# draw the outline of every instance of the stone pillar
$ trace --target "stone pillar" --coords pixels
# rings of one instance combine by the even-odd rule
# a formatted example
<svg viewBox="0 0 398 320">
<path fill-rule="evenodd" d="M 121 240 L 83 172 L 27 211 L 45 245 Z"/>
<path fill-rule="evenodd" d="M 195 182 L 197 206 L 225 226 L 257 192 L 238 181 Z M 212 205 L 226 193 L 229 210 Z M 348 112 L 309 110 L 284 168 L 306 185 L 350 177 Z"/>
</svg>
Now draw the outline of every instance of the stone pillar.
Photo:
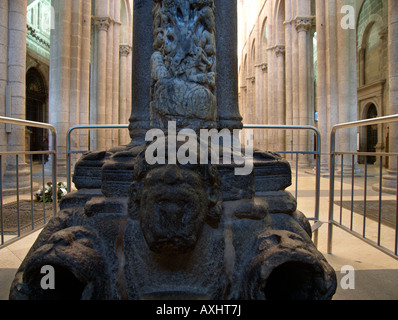
<svg viewBox="0 0 398 320">
<path fill-rule="evenodd" d="M 63 74 L 60 76 L 70 79 L 69 108 L 69 121 L 68 125 L 71 127 L 80 124 L 80 85 L 81 59 L 81 55 L 83 48 L 80 44 L 82 33 L 81 22 L 83 18 L 82 13 L 83 2 L 79 1 L 72 1 L 71 25 L 70 56 L 69 55 L 70 63 L 70 70 L 65 69 Z M 71 147 L 76 150 L 78 146 L 79 139 L 77 134 L 73 134 L 71 137 Z M 58 132 L 59 137 L 65 137 L 66 132 L 62 130 Z M 61 45 L 62 47 L 63 42 L 62 40 Z"/>
<path fill-rule="evenodd" d="M 326 82 L 327 94 L 326 92 L 327 100 L 327 113 L 328 117 L 327 128 L 327 139 L 329 139 L 329 134 L 333 126 L 338 123 L 338 100 L 337 69 L 337 9 L 335 1 L 325 1 L 325 15 L 327 12 L 326 21 L 326 39 L 328 39 L 326 46 Z M 327 152 L 329 152 L 328 148 Z"/>
<path fill-rule="evenodd" d="M 8 48 L 7 85 L 11 90 L 11 112 L 10 117 L 21 119 L 26 119 L 26 75 L 26 44 L 27 4 L 27 0 L 16 1 L 8 0 Z M 8 151 L 25 151 L 25 129 L 23 126 L 11 125 L 11 131 L 8 135 L 7 140 Z M 17 164 L 15 155 L 7 158 L 7 166 L 4 178 L 4 188 L 15 188 L 16 184 L 16 168 Z M 19 187 L 23 188 L 29 185 L 29 179 L 24 178 L 30 173 L 27 170 L 24 156 L 19 156 L 18 162 L 19 168 Z"/>
<path fill-rule="evenodd" d="M 6 109 L 6 99 L 7 77 L 8 53 L 8 1 L 1 1 L 0 4 L 0 116 L 5 116 L 6 114 L 5 107 Z M 0 152 L 7 150 L 7 136 L 5 130 L 5 124 L 0 124 Z M 2 171 L 4 174 L 5 165 L 5 161 L 3 158 L 1 163 L 0 163 Z"/>
<path fill-rule="evenodd" d="M 52 2 L 56 13 L 55 27 L 51 35 L 50 73 L 49 90 L 49 123 L 55 127 L 59 136 L 57 140 L 57 171 L 58 175 L 64 175 L 66 172 L 66 138 L 61 136 L 68 131 L 70 124 L 70 112 L 71 82 L 70 78 L 71 70 L 71 58 L 72 10 L 72 1 L 57 0 Z"/>
<path fill-rule="evenodd" d="M 219 129 L 225 128 L 234 129 L 238 129 L 242 128 L 242 118 L 239 112 L 238 89 L 238 64 L 237 41 L 238 34 L 237 17 L 237 0 L 215 0 L 216 10 L 216 14 L 215 18 L 216 22 L 217 63 L 217 89 L 218 115 L 218 125 Z"/>
<path fill-rule="evenodd" d="M 120 33 L 121 20 L 120 15 L 120 0 L 116 0 L 114 3 L 114 15 L 113 44 L 113 80 L 112 87 L 113 91 L 112 104 L 112 124 L 119 124 L 119 109 L 120 107 L 119 98 L 120 82 L 119 84 L 120 74 L 119 76 L 120 70 Z M 116 130 L 112 130 L 112 146 L 119 146 L 119 132 Z"/>
<path fill-rule="evenodd" d="M 133 145 L 138 145 L 145 144 L 145 135 L 150 126 L 150 89 L 151 83 L 150 62 L 153 51 L 153 19 L 152 14 L 153 4 L 153 0 L 134 0 L 133 19 L 133 48 L 132 87 L 132 113 L 130 119 L 130 123 L 129 130 Z"/>
<path fill-rule="evenodd" d="M 81 56 L 80 85 L 80 98 L 79 107 L 80 105 L 79 114 L 80 112 L 79 121 L 80 119 L 79 125 L 89 125 L 90 121 L 89 120 L 90 91 L 90 46 L 85 44 L 90 43 L 91 31 L 91 0 L 84 0 L 83 9 L 83 14 L 82 35 L 81 39 L 82 49 Z M 80 149 L 87 150 L 89 145 L 88 140 L 89 136 L 87 131 L 79 131 L 79 145 Z"/>
<path fill-rule="evenodd" d="M 299 126 L 305 126 L 310 124 L 310 107 L 308 75 L 309 66 L 308 63 L 308 34 L 312 24 L 312 18 L 308 17 L 297 17 L 295 22 L 296 24 L 296 29 L 298 33 L 298 77 L 299 119 Z M 299 136 L 299 147 L 300 151 L 311 151 L 313 146 L 309 146 L 309 133 L 305 131 L 300 131 Z M 299 160 L 300 166 L 309 166 L 309 157 L 304 155 L 305 156 L 299 156 Z"/>
<path fill-rule="evenodd" d="M 389 82 L 389 102 L 388 111 L 389 115 L 398 114 L 398 2 L 394 0 L 388 0 L 388 36 L 389 76 L 388 80 Z M 388 175 L 384 176 L 383 185 L 384 190 L 393 192 L 393 193 L 397 191 L 397 159 L 394 157 L 390 157 L 389 162 Z M 392 153 L 398 153 L 398 123 L 391 123 L 389 126 L 389 151 Z"/>
<path fill-rule="evenodd" d="M 316 5 L 316 21 L 317 43 L 317 95 L 318 117 L 318 126 L 321 136 L 321 169 L 324 173 L 328 171 L 329 156 L 329 142 L 328 121 L 327 98 L 327 84 L 326 77 L 327 75 L 326 44 L 327 39 L 326 34 L 326 21 L 325 0 L 317 0 Z"/>
<path fill-rule="evenodd" d="M 114 0 L 108 0 L 108 15 L 110 22 L 107 30 L 106 53 L 106 86 L 105 119 L 105 124 L 110 125 L 112 124 L 112 118 L 114 105 L 113 104 L 113 56 L 114 24 L 115 26 L 114 17 Z M 108 129 L 104 131 L 105 133 L 105 149 L 108 150 L 112 147 L 112 130 Z"/>
<path fill-rule="evenodd" d="M 277 125 L 285 125 L 286 121 L 285 106 L 285 45 L 277 45 L 275 51 L 276 56 L 277 76 L 277 105 L 276 103 L 277 109 Z M 285 131 L 281 130 L 277 130 L 277 151 L 285 151 L 286 146 L 285 145 Z"/>
<path fill-rule="evenodd" d="M 357 119 L 357 61 L 356 30 L 350 29 L 343 29 L 338 22 L 337 27 L 337 57 L 338 111 L 339 123 L 344 123 L 358 120 Z M 337 137 L 337 149 L 344 152 L 357 152 L 357 128 L 352 129 L 342 130 Z M 341 16 L 340 11 L 344 5 L 350 5 L 354 7 L 354 0 L 337 0 L 337 17 Z M 351 172 L 352 164 L 352 157 L 344 157 L 344 167 Z M 356 159 L 353 166 L 357 167 Z"/>
<path fill-rule="evenodd" d="M 275 106 L 274 102 L 276 86 L 275 81 L 275 59 L 274 46 L 273 48 L 274 42 L 274 21 L 270 18 L 268 22 L 267 20 L 269 38 L 268 41 L 267 55 L 268 59 L 268 106 L 267 110 L 268 122 L 267 124 L 271 125 L 276 124 L 275 117 L 276 119 Z M 276 130 L 267 130 L 268 134 L 268 149 L 274 151 L 276 146 L 276 140 L 275 138 L 276 134 Z M 272 10 L 269 11 L 272 12 Z"/>
<path fill-rule="evenodd" d="M 293 78 L 294 76 L 292 70 L 293 70 L 292 55 L 293 51 L 292 50 L 292 19 L 291 4 L 292 0 L 285 0 L 285 16 L 286 21 L 284 22 L 285 30 L 285 85 L 286 107 L 286 125 L 293 125 Z M 286 148 L 286 151 L 290 151 L 292 148 L 293 131 L 289 130 L 286 133 L 286 140 L 285 144 Z M 287 155 L 288 159 L 291 160 L 293 156 Z"/>
<path fill-rule="evenodd" d="M 128 120 L 125 118 L 127 105 L 127 60 L 130 55 L 131 47 L 128 45 L 121 45 L 119 49 L 120 51 L 120 86 L 119 107 L 120 105 L 119 112 L 119 123 L 124 124 Z M 119 130 L 119 139 L 121 144 L 126 144 L 129 142 L 128 135 L 127 131 L 123 130 Z"/>
<path fill-rule="evenodd" d="M 98 30 L 97 61 L 97 70 L 96 77 L 97 81 L 96 92 L 96 124 L 101 125 L 106 124 L 106 91 L 107 57 L 107 32 L 111 22 L 109 17 L 95 17 L 95 24 Z M 106 150 L 105 135 L 105 130 L 99 130 L 96 134 L 96 146 L 94 146 L 95 150 Z"/>
<path fill-rule="evenodd" d="M 292 43 L 292 87 L 292 125 L 299 125 L 299 111 L 300 107 L 299 102 L 299 59 L 298 38 L 298 34 L 296 28 L 295 18 L 296 14 L 296 4 L 295 0 L 293 0 L 292 11 L 291 17 L 292 17 L 291 27 Z M 299 150 L 299 137 L 296 131 L 292 131 L 292 136 L 291 147 L 292 151 Z"/>
</svg>

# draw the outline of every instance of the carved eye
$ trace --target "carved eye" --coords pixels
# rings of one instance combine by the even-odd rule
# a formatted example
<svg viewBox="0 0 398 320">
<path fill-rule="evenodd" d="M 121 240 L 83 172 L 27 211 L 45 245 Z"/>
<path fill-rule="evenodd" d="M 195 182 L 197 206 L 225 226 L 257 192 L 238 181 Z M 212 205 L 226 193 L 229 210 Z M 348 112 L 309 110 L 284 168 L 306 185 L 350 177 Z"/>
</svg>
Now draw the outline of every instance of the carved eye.
<svg viewBox="0 0 398 320">
<path fill-rule="evenodd" d="M 167 39 L 171 42 L 175 41 L 174 40 L 174 36 L 172 34 L 168 34 L 167 37 Z"/>
</svg>

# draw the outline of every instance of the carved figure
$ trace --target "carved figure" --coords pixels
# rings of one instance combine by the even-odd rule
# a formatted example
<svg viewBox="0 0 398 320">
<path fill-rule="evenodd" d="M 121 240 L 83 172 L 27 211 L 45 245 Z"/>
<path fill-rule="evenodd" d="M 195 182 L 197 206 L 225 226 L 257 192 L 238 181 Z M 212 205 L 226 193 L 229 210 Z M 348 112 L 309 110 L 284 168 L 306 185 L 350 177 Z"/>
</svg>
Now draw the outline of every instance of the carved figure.
<svg viewBox="0 0 398 320">
<path fill-rule="evenodd" d="M 186 1 L 155 1 L 155 6 L 153 11 L 154 23 L 154 52 L 151 59 L 152 91 L 151 96 L 151 118 L 152 127 L 166 129 L 168 121 L 177 119 L 178 127 L 189 127 L 197 130 L 215 127 L 217 118 L 217 105 L 215 96 L 216 68 L 216 58 L 214 1 L 200 1 L 196 0 Z"/>
</svg>

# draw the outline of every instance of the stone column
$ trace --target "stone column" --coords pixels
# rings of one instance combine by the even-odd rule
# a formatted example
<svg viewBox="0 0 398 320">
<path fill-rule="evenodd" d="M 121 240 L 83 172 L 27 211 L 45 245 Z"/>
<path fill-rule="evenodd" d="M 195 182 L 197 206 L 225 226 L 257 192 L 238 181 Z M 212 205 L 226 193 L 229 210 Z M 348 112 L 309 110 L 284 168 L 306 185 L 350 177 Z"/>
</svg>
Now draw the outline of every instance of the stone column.
<svg viewBox="0 0 398 320">
<path fill-rule="evenodd" d="M 70 113 L 71 81 L 70 77 L 71 71 L 71 58 L 72 10 L 72 1 L 57 0 L 53 1 L 54 9 L 56 13 L 55 27 L 52 31 L 51 40 L 49 98 L 49 121 L 56 129 L 59 136 L 57 140 L 57 171 L 58 175 L 64 175 L 66 172 L 66 141 L 65 137 L 61 137 L 62 133 L 66 133 L 70 126 Z"/>
<path fill-rule="evenodd" d="M 338 111 L 339 123 L 344 123 L 358 120 L 357 119 L 357 65 L 356 61 L 357 57 L 356 34 L 356 30 L 350 29 L 343 29 L 338 22 L 337 27 L 337 55 Z M 344 152 L 357 152 L 357 129 L 352 129 L 342 130 L 337 137 L 337 149 Z M 339 13 L 343 5 L 350 5 L 354 7 L 354 0 L 337 0 L 337 17 L 342 16 Z M 344 159 L 344 167 L 351 172 L 352 164 L 352 157 L 345 156 Z M 354 166 L 357 167 L 356 160 L 354 162 Z"/>
<path fill-rule="evenodd" d="M 113 33 L 114 31 L 113 40 L 113 80 L 112 87 L 113 91 L 112 106 L 112 124 L 119 124 L 119 111 L 120 105 L 119 100 L 120 82 L 119 84 L 120 74 L 119 76 L 120 70 L 120 28 L 121 24 L 120 20 L 120 0 L 116 0 L 114 3 L 114 26 Z M 112 146 L 119 146 L 119 132 L 116 130 L 112 130 Z"/>
<path fill-rule="evenodd" d="M 283 125 L 286 123 L 285 104 L 285 45 L 277 45 L 275 51 L 276 56 L 277 76 L 277 125 Z M 285 145 L 285 132 L 282 130 L 277 130 L 277 151 L 285 151 L 286 146 Z"/>
<path fill-rule="evenodd" d="M 326 46 L 326 82 L 327 94 L 326 92 L 327 100 L 327 116 L 328 114 L 327 130 L 328 134 L 327 139 L 329 139 L 329 134 L 333 126 L 338 123 L 338 105 L 337 64 L 337 30 L 338 26 L 337 19 L 337 9 L 335 1 L 325 1 L 325 15 L 327 12 L 326 21 L 326 39 L 328 39 Z"/>
<path fill-rule="evenodd" d="M 151 81 L 150 62 L 153 51 L 153 19 L 152 14 L 153 4 L 153 0 L 134 0 L 133 19 L 133 48 L 132 87 L 132 113 L 130 119 L 130 123 L 129 130 L 133 145 L 138 145 L 145 144 L 145 135 L 150 127 L 150 91 Z"/>
<path fill-rule="evenodd" d="M 325 0 L 317 0 L 316 5 L 316 21 L 317 43 L 317 95 L 318 117 L 318 126 L 321 136 L 321 171 L 328 172 L 329 154 L 329 142 L 328 121 L 327 98 L 327 91 L 326 72 L 327 68 L 326 63 L 326 43 L 327 39 L 326 34 L 326 21 Z"/>
<path fill-rule="evenodd" d="M 115 23 L 114 18 L 114 0 L 108 0 L 108 14 L 110 21 L 107 32 L 106 51 L 106 92 L 105 115 L 105 124 L 110 125 L 112 124 L 113 108 L 115 107 L 113 104 L 113 55 L 114 27 Z M 105 149 L 108 150 L 112 147 L 112 130 L 108 129 L 104 131 L 105 133 Z"/>
<path fill-rule="evenodd" d="M 82 35 L 81 21 L 83 20 L 82 12 L 83 2 L 79 1 L 72 1 L 71 25 L 70 56 L 69 55 L 70 63 L 70 70 L 65 70 L 61 77 L 67 78 L 68 74 L 70 81 L 69 104 L 69 126 L 71 127 L 80 124 L 80 74 L 82 69 L 81 62 L 81 54 L 84 47 L 80 43 Z M 71 147 L 76 150 L 78 147 L 78 140 L 79 142 L 78 134 L 73 134 L 71 137 Z M 58 133 L 60 137 L 65 137 L 66 132 L 63 130 Z M 61 43 L 62 46 L 63 41 Z"/>
<path fill-rule="evenodd" d="M 83 13 L 82 36 L 81 40 L 82 48 L 81 56 L 80 85 L 80 99 L 79 106 L 80 104 L 79 114 L 80 112 L 79 121 L 80 119 L 79 125 L 87 125 L 90 123 L 89 118 L 90 92 L 90 46 L 85 45 L 90 42 L 91 32 L 91 0 L 84 0 L 83 9 Z M 79 145 L 80 149 L 87 150 L 89 145 L 88 140 L 89 135 L 87 131 L 79 131 Z"/>
<path fill-rule="evenodd" d="M 216 32 L 217 54 L 217 89 L 218 115 L 218 125 L 219 129 L 225 128 L 234 129 L 238 129 L 242 128 L 242 118 L 239 112 L 238 91 L 238 64 L 237 41 L 238 34 L 237 17 L 237 0 L 215 0 L 216 10 Z"/>
<path fill-rule="evenodd" d="M 127 105 L 127 60 L 130 55 L 131 47 L 128 45 L 121 45 L 119 49 L 120 51 L 120 90 L 119 103 L 120 107 L 119 112 L 119 123 L 123 124 L 127 122 L 127 118 L 125 118 Z M 119 130 L 119 139 L 121 144 L 126 144 L 129 142 L 128 135 L 127 131 L 123 130 Z"/>
<path fill-rule="evenodd" d="M 27 0 L 16 1 L 8 0 L 8 50 L 7 85 L 11 90 L 11 117 L 21 119 L 26 119 L 26 75 L 26 44 L 27 4 Z M 15 156 L 10 156 L 7 160 L 7 166 L 4 178 L 4 188 L 15 188 L 16 184 L 16 166 L 19 165 L 19 183 L 21 188 L 25 187 L 29 185 L 29 179 L 24 178 L 30 173 L 27 170 L 24 156 L 19 156 L 17 165 Z M 11 125 L 11 131 L 8 135 L 7 141 L 8 151 L 25 151 L 25 128 L 21 126 Z"/>
<path fill-rule="evenodd" d="M 298 34 L 296 28 L 296 23 L 293 17 L 295 16 L 295 12 L 292 12 L 292 17 L 293 19 L 291 24 L 292 34 L 292 125 L 299 125 L 299 112 L 300 108 L 299 99 L 299 59 L 298 38 Z M 298 131 L 292 131 L 292 151 L 299 150 L 299 137 L 296 133 Z"/>
<path fill-rule="evenodd" d="M 6 99 L 7 77 L 8 53 L 8 1 L 1 1 L 0 4 L 0 116 L 5 116 L 6 114 L 5 107 L 6 109 Z M 0 151 L 6 151 L 7 147 L 7 137 L 4 124 L 0 124 Z M 3 174 L 5 167 L 5 162 L 3 158 L 1 163 L 0 163 Z"/>
<path fill-rule="evenodd" d="M 309 104 L 310 104 L 309 96 L 308 69 L 309 71 L 308 58 L 308 34 L 312 24 L 312 19 L 309 17 L 297 17 L 295 22 L 296 24 L 296 29 L 298 33 L 298 62 L 299 64 L 298 69 L 299 113 L 299 126 L 305 126 L 310 124 Z M 311 151 L 313 146 L 309 146 L 309 134 L 305 131 L 300 131 L 299 136 L 299 147 L 300 151 Z M 309 166 L 309 157 L 304 155 L 299 157 L 299 162 L 301 166 Z"/>
<path fill-rule="evenodd" d="M 388 41 L 389 71 L 388 79 L 389 83 L 389 102 L 388 113 L 391 115 L 398 114 L 398 2 L 394 0 L 388 0 Z M 386 191 L 397 192 L 397 159 L 394 157 L 390 157 L 389 162 L 388 175 L 384 176 L 383 183 L 383 187 Z M 398 153 L 398 123 L 391 123 L 389 126 L 389 151 L 392 153 Z"/>
<path fill-rule="evenodd" d="M 96 97 L 96 124 L 101 125 L 106 124 L 106 95 L 107 53 L 107 32 L 111 22 L 109 17 L 95 17 L 95 24 L 98 30 L 97 61 L 97 72 L 96 77 L 97 81 L 96 92 L 97 96 Z M 96 134 L 96 141 L 97 145 L 95 147 L 96 150 L 106 150 L 105 137 L 105 130 L 99 130 Z"/>
<path fill-rule="evenodd" d="M 268 101 L 267 114 L 268 122 L 267 124 L 271 125 L 276 124 L 275 117 L 276 119 L 274 100 L 275 102 L 275 92 L 276 88 L 275 79 L 275 63 L 274 42 L 275 44 L 274 35 L 274 23 L 273 19 L 267 20 L 268 34 L 269 35 L 268 42 L 267 54 L 268 66 Z M 268 138 L 268 149 L 274 151 L 276 146 L 276 140 L 275 138 L 276 134 L 276 130 L 267 130 Z M 271 16 L 272 9 L 270 5 L 270 11 L 269 15 Z"/>
<path fill-rule="evenodd" d="M 285 85 L 286 107 L 286 125 L 293 125 L 293 74 L 292 70 L 293 66 L 292 61 L 292 23 L 291 0 L 285 0 L 285 16 L 286 21 L 284 22 L 285 32 Z M 287 151 L 291 150 L 292 144 L 293 134 L 291 130 L 287 130 L 286 133 L 286 137 L 285 146 Z M 290 155 L 286 155 L 290 161 L 292 159 Z"/>
</svg>

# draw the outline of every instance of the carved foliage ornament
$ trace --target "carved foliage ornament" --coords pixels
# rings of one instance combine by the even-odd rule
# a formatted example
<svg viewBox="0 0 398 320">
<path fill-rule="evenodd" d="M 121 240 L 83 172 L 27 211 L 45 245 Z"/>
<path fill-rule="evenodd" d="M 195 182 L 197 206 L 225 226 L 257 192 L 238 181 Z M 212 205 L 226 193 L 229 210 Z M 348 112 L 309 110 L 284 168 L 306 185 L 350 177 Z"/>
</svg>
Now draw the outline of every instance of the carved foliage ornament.
<svg viewBox="0 0 398 320">
<path fill-rule="evenodd" d="M 306 17 L 299 17 L 295 19 L 296 27 L 297 32 L 302 32 L 300 31 L 308 32 L 312 26 L 312 18 Z"/>
</svg>

